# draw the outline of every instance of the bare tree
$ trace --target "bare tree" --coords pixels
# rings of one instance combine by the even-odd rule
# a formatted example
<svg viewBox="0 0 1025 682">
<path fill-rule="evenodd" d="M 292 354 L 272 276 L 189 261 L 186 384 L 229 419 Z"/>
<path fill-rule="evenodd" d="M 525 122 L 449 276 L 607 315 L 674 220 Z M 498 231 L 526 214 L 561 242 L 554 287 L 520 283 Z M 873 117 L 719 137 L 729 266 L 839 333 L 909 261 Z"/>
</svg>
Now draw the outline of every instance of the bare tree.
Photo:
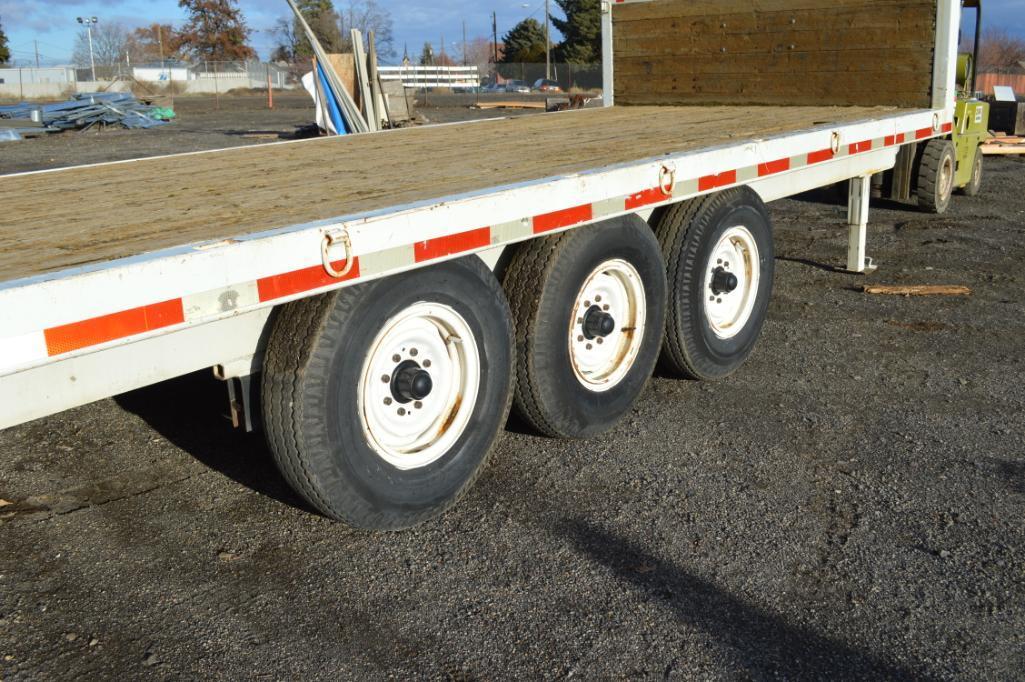
<svg viewBox="0 0 1025 682">
<path fill-rule="evenodd" d="M 271 61 L 278 62 L 291 62 L 295 60 L 300 46 L 300 31 L 294 19 L 279 18 L 272 31 L 276 38 L 276 45 L 271 55 Z"/>
<path fill-rule="evenodd" d="M 979 72 L 1001 72 L 1014 71 L 1021 68 L 1020 63 L 1025 61 L 1025 39 L 1011 34 L 1001 29 L 989 29 L 984 32 L 981 45 Z"/>
<path fill-rule="evenodd" d="M 375 43 L 378 54 L 381 58 L 387 59 L 395 56 L 392 18 L 389 12 L 378 4 L 377 0 L 349 0 L 348 4 L 344 9 L 339 11 L 339 27 L 347 50 L 351 50 L 350 30 L 354 28 L 360 30 L 365 36 L 372 30 L 375 34 Z"/>
<path fill-rule="evenodd" d="M 483 76 L 487 76 L 491 70 L 491 64 L 494 59 L 494 54 L 493 45 L 490 38 L 484 37 L 476 37 L 469 41 L 467 45 L 466 61 L 468 66 L 477 66 L 479 73 Z"/>
<path fill-rule="evenodd" d="M 101 22 L 92 28 L 92 56 L 95 60 L 96 66 L 109 68 L 125 62 L 129 44 L 129 34 L 123 25 L 119 23 L 105 23 Z M 84 29 L 77 35 L 72 56 L 72 60 L 75 65 L 83 68 L 90 67 L 92 63 L 88 31 Z"/>
</svg>

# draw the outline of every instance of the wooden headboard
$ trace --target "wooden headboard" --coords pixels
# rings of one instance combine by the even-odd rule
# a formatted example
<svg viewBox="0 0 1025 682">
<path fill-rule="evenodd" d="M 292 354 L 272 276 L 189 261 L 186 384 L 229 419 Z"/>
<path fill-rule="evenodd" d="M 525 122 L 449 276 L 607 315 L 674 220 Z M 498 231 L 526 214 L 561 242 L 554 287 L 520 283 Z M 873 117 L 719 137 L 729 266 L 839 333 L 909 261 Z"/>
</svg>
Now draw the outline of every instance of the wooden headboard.
<svg viewBox="0 0 1025 682">
<path fill-rule="evenodd" d="M 797 105 L 887 105 L 905 108 L 931 108 L 937 12 L 937 0 L 659 0 L 613 5 L 616 105 L 733 104 Z"/>
</svg>

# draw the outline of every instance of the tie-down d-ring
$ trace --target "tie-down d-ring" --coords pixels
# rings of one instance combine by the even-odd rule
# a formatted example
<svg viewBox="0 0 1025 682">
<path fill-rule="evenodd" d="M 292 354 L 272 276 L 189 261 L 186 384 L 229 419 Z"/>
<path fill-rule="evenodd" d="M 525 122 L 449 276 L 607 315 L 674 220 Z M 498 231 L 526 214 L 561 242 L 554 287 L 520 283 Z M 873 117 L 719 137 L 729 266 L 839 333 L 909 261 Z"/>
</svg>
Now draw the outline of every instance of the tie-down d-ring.
<svg viewBox="0 0 1025 682">
<path fill-rule="evenodd" d="M 352 247 L 351 240 L 347 231 L 343 230 L 340 232 L 331 232 L 325 233 L 322 243 L 322 260 L 325 271 L 332 277 L 336 279 L 341 279 L 349 275 L 352 271 L 356 261 L 352 254 Z M 345 255 L 344 267 L 338 271 L 333 265 L 330 256 L 330 250 L 340 242 L 344 249 Z"/>
<path fill-rule="evenodd" d="M 676 169 L 668 165 L 664 165 L 660 167 L 659 176 L 659 188 L 665 196 L 672 196 L 675 190 L 676 184 Z"/>
</svg>

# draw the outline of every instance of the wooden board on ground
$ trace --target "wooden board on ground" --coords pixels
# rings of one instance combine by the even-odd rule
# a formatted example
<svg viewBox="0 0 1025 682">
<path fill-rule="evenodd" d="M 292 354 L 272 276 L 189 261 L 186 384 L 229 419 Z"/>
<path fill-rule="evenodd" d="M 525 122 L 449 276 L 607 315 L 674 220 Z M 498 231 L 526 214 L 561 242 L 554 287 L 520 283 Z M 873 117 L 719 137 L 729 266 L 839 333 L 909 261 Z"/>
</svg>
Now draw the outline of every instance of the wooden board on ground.
<svg viewBox="0 0 1025 682">
<path fill-rule="evenodd" d="M 373 211 L 652 158 L 814 128 L 823 125 L 872 119 L 902 113 L 892 108 L 820 107 L 619 107 L 481 121 L 474 124 L 411 128 L 368 135 L 342 136 L 37 173 L 0 177 L 3 211 L 0 215 L 0 282 L 193 243 L 220 240 L 308 222 Z"/>
<path fill-rule="evenodd" d="M 470 108 L 484 110 L 507 108 L 514 109 L 530 109 L 545 110 L 546 106 L 545 102 L 507 101 L 500 101 L 496 102 L 481 102 L 471 105 Z"/>
<path fill-rule="evenodd" d="M 971 296 L 971 289 L 965 286 L 943 285 L 866 285 L 862 287 L 864 293 L 876 295 L 917 296 Z"/>
<path fill-rule="evenodd" d="M 885 105 L 926 108 L 931 105 L 937 3 L 933 0 L 834 0 L 828 4 L 813 0 L 665 0 L 653 3 L 616 4 L 613 11 L 615 52 L 615 99 L 621 105 L 684 104 L 782 104 Z"/>
</svg>

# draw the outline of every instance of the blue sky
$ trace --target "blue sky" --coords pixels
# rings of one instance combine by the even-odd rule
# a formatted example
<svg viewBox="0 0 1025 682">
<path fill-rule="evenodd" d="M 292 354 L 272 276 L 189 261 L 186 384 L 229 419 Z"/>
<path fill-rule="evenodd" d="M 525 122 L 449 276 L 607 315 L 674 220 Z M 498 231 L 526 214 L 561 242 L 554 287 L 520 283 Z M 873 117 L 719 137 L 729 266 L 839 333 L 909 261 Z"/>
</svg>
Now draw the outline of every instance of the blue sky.
<svg viewBox="0 0 1025 682">
<path fill-rule="evenodd" d="M 68 62 L 77 29 L 76 17 L 81 15 L 98 16 L 100 20 L 121 22 L 130 28 L 154 22 L 181 24 L 182 14 L 174 0 L 0 0 L 0 18 L 9 36 L 14 58 L 27 64 L 34 61 L 34 41 L 38 41 L 43 61 L 50 63 Z M 462 23 L 465 19 L 469 38 L 490 35 L 490 14 L 493 9 L 498 12 L 500 35 L 525 16 L 543 17 L 543 0 L 496 0 L 488 4 L 473 0 L 427 0 L 423 2 L 408 0 L 379 0 L 380 5 L 391 12 L 394 22 L 397 52 L 401 53 L 404 43 L 408 43 L 410 52 L 416 55 L 426 40 L 437 45 L 443 33 L 450 53 L 459 53 L 454 43 L 461 41 Z M 251 42 L 265 58 L 274 45 L 274 37 L 270 32 L 277 18 L 285 16 L 290 12 L 284 0 L 241 0 L 240 4 L 252 28 L 257 29 Z M 986 0 L 986 25 L 998 27 L 1025 36 L 1025 0 Z M 336 0 L 336 6 L 346 6 L 345 0 Z"/>
</svg>

